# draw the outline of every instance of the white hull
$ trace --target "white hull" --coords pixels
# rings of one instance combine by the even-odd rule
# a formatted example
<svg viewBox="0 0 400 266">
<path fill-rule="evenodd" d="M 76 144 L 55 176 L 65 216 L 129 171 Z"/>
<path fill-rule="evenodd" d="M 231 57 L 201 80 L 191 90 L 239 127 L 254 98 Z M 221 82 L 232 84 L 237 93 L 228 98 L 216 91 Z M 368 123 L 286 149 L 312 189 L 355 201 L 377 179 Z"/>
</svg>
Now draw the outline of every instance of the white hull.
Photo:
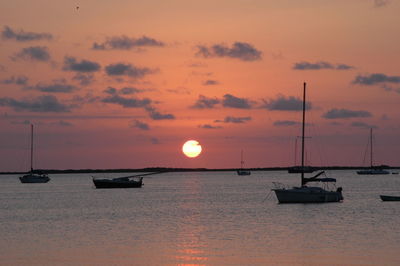
<svg viewBox="0 0 400 266">
<path fill-rule="evenodd" d="M 339 202 L 343 200 L 343 197 L 340 188 L 336 191 L 328 191 L 323 189 L 319 187 L 293 187 L 295 188 L 287 189 L 283 188 L 279 189 L 274 189 L 276 195 L 279 203 L 318 203 L 335 202 Z"/>
</svg>

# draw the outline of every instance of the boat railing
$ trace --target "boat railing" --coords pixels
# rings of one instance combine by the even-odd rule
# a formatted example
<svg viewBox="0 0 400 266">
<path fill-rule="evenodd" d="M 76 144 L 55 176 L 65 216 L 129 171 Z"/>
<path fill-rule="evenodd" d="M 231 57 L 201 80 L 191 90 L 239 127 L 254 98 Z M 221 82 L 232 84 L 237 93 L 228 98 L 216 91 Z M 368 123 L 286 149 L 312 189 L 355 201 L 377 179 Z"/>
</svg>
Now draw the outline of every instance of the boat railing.
<svg viewBox="0 0 400 266">
<path fill-rule="evenodd" d="M 278 189 L 289 189 L 290 187 L 286 185 L 282 184 L 284 183 L 276 182 L 272 182 L 273 184 L 273 189 L 271 190 Z"/>
</svg>

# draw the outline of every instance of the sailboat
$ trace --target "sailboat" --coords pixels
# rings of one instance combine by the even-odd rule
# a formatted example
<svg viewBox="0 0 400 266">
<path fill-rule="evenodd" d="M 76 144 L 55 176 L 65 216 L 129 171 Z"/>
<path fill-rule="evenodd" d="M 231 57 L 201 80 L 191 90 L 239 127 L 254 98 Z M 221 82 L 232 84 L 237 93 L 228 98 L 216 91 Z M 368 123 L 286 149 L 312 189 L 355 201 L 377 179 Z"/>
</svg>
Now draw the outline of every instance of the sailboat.
<svg viewBox="0 0 400 266">
<path fill-rule="evenodd" d="M 47 174 L 35 172 L 33 169 L 33 126 L 31 123 L 31 145 L 30 160 L 31 168 L 30 172 L 23 176 L 19 177 L 20 181 L 23 183 L 46 183 L 50 181 L 50 179 Z"/>
<path fill-rule="evenodd" d="M 372 134 L 373 129 L 371 127 L 370 129 L 370 136 L 369 140 L 370 144 L 370 167 L 369 169 L 361 170 L 357 171 L 357 174 L 362 175 L 386 175 L 390 173 L 390 172 L 380 168 L 376 167 L 373 166 L 373 132 Z"/>
<path fill-rule="evenodd" d="M 237 170 L 237 174 L 242 176 L 247 175 L 251 175 L 251 172 L 248 170 L 244 170 L 243 168 L 244 164 L 243 157 L 243 149 L 241 152 L 241 169 Z"/>
<path fill-rule="evenodd" d="M 329 184 L 335 183 L 337 179 L 331 178 L 320 178 L 320 176 L 326 173 L 324 171 L 320 172 L 314 176 L 309 178 L 304 178 L 304 173 L 305 172 L 301 171 L 301 186 L 297 187 L 287 188 L 279 184 L 275 184 L 276 188 L 272 189 L 275 193 L 279 203 L 315 203 L 338 202 L 343 200 L 342 192 L 342 188 L 340 187 L 335 190 L 331 189 Z M 302 142 L 301 153 L 301 164 L 302 170 L 304 167 L 304 150 L 305 129 L 305 116 L 306 94 L 306 83 L 304 83 L 303 94 L 303 101 L 302 124 L 302 134 L 301 138 Z M 318 186 L 306 186 L 310 182 L 320 182 L 324 185 L 322 187 Z"/>
<path fill-rule="evenodd" d="M 297 140 L 299 137 L 300 136 L 296 136 L 295 139 L 295 143 L 294 160 L 294 166 L 288 168 L 288 173 L 302 173 L 300 172 L 308 173 L 312 173 L 314 170 L 315 169 L 311 166 L 306 166 L 302 167 L 298 165 L 297 164 Z"/>
</svg>

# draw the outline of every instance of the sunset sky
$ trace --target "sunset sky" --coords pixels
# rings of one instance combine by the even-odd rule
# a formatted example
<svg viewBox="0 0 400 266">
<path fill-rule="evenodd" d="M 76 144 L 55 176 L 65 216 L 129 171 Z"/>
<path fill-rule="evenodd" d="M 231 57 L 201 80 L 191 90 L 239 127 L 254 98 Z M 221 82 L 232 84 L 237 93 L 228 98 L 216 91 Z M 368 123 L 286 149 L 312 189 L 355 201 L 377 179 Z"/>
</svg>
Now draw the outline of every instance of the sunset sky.
<svg viewBox="0 0 400 266">
<path fill-rule="evenodd" d="M 29 151 L 30 123 L 35 127 L 35 168 L 58 169 L 171 167 L 192 167 L 223 168 L 240 167 L 240 152 L 244 153 L 245 167 L 290 166 L 294 164 L 295 138 L 300 135 L 302 84 L 307 81 L 307 162 L 312 165 L 363 165 L 370 127 L 374 128 L 374 160 L 376 164 L 400 166 L 400 0 L 283 0 L 279 1 L 257 0 L 182 1 L 86 0 L 71 1 L 49 0 L 23 1 L 0 1 L 0 171 L 24 171 L 29 169 Z M 181 151 L 182 144 L 189 139 L 197 140 L 202 146 L 202 154 L 196 158 L 187 158 Z"/>
</svg>

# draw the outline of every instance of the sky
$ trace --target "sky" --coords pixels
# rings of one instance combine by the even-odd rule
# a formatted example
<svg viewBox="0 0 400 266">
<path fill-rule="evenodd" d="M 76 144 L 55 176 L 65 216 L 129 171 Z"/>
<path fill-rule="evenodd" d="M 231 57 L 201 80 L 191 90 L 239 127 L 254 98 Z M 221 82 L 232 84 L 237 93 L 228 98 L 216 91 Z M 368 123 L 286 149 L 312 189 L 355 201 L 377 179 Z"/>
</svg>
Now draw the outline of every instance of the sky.
<svg viewBox="0 0 400 266">
<path fill-rule="evenodd" d="M 29 169 L 30 124 L 34 124 L 34 168 L 53 169 L 176 167 L 240 168 L 240 155 L 242 150 L 246 167 L 284 167 L 299 164 L 302 96 L 303 81 L 307 83 L 306 142 L 306 163 L 317 166 L 368 166 L 367 154 L 369 129 L 373 128 L 374 163 L 400 166 L 400 16 L 400 0 L 283 0 L 279 1 L 257 0 L 204 1 L 180 0 L 114 1 L 96 0 L 62 1 L 58 0 L 0 1 L 0 171 L 24 171 Z M 202 153 L 197 158 L 187 158 L 180 149 L 186 140 L 197 140 L 202 146 Z"/>
</svg>

